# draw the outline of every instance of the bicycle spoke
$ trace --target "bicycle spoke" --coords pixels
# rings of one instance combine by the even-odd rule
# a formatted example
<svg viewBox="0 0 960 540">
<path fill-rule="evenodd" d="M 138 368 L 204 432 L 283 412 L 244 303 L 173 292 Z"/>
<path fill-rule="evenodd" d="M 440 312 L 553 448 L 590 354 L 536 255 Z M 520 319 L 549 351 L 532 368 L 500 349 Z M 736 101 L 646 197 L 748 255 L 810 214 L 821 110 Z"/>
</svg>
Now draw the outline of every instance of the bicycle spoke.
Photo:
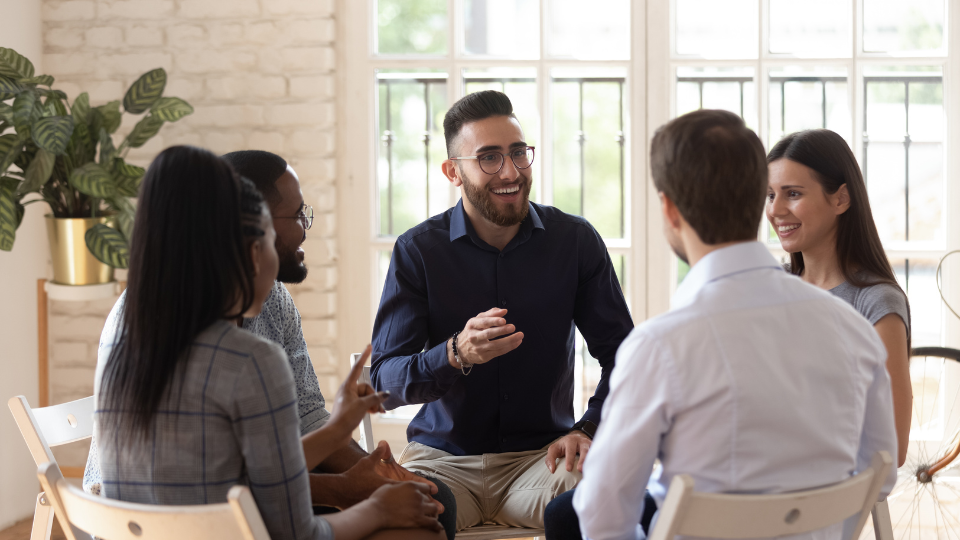
<svg viewBox="0 0 960 540">
<path fill-rule="evenodd" d="M 960 392 L 955 392 L 953 402 L 951 405 L 949 413 L 946 414 L 943 419 L 943 430 L 945 431 L 950 428 L 948 420 L 953 418 L 953 413 L 956 408 L 958 397 L 960 397 Z M 956 442 L 951 438 L 944 437 L 944 443 L 937 456 L 938 460 L 942 458 L 945 454 L 953 448 L 950 443 Z"/>
<path fill-rule="evenodd" d="M 932 492 L 936 506 L 935 510 L 939 511 L 943 520 L 944 526 L 943 530 L 947 531 L 947 537 L 950 538 L 950 532 L 956 527 L 960 527 L 960 523 L 955 516 L 951 516 L 948 512 L 945 512 L 942 504 L 940 501 L 935 489 Z M 949 516 L 952 521 L 951 525 L 946 522 Z M 954 537 L 957 537 L 957 533 L 954 531 Z M 939 528 L 938 526 L 938 539 L 939 537 Z"/>
<path fill-rule="evenodd" d="M 925 390 L 927 378 L 927 368 L 929 364 L 929 358 L 924 356 L 923 363 L 923 375 L 922 377 L 923 385 L 921 389 L 921 406 L 918 420 L 920 429 L 923 429 L 924 424 L 922 416 L 926 412 L 925 403 L 926 392 Z M 920 441 L 917 443 L 920 453 L 919 457 L 925 464 L 927 461 L 927 457 L 925 454 L 926 448 L 926 444 Z M 939 382 L 938 380 L 937 388 L 937 392 L 939 392 Z M 937 403 L 935 399 L 933 403 Z"/>
<path fill-rule="evenodd" d="M 934 503 L 934 510 L 933 514 L 937 533 L 937 539 L 939 540 L 940 523 L 937 517 L 937 511 L 941 510 L 939 501 L 937 497 L 935 489 L 932 492 L 932 496 Z"/>
<path fill-rule="evenodd" d="M 894 529 L 897 529 L 904 518 L 909 512 L 911 512 L 917 501 L 917 497 L 916 496 L 908 503 L 907 507 L 898 519 L 894 525 Z"/>
</svg>

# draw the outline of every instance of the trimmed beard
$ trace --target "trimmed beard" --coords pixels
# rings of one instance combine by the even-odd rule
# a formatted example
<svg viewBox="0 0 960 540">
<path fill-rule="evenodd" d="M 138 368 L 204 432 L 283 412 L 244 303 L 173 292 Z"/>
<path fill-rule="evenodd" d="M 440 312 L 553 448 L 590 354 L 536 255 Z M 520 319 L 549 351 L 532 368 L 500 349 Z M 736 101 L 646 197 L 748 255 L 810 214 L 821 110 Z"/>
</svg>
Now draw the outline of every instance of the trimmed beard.
<svg viewBox="0 0 960 540">
<path fill-rule="evenodd" d="M 297 284 L 302 282 L 307 278 L 308 270 L 304 262 L 299 261 L 296 252 L 297 247 L 291 248 L 281 241 L 278 235 L 275 244 L 279 261 L 279 265 L 277 281 L 290 284 Z"/>
<path fill-rule="evenodd" d="M 528 178 L 520 174 L 523 181 L 520 187 L 522 198 L 521 208 L 515 211 L 512 206 L 508 207 L 507 211 L 503 211 L 493 202 L 491 193 L 487 190 L 479 187 L 471 181 L 461 168 L 460 173 L 463 179 L 464 193 L 469 201 L 485 219 L 494 224 L 503 227 L 508 227 L 521 223 L 527 216 L 529 212 L 529 194 L 532 186 Z"/>
</svg>

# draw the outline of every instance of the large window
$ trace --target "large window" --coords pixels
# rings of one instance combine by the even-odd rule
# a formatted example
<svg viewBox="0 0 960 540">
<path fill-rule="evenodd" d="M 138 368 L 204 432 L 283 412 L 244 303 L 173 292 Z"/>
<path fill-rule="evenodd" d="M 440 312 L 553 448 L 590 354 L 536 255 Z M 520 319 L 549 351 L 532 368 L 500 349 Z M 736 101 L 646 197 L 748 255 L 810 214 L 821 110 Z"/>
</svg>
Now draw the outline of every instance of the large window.
<svg viewBox="0 0 960 540">
<path fill-rule="evenodd" d="M 769 148 L 786 134 L 809 128 L 828 128 L 842 135 L 858 157 L 867 184 L 873 214 L 887 253 L 913 308 L 913 345 L 939 345 L 942 340 L 943 315 L 934 279 L 937 261 L 946 251 L 944 205 L 945 137 L 943 75 L 946 62 L 946 2 L 942 0 L 899 1 L 889 0 L 838 1 L 744 0 L 717 2 L 710 0 L 674 0 L 672 34 L 673 109 L 675 116 L 701 107 L 726 109 L 739 114 Z M 781 257 L 777 236 L 765 222 L 759 236 Z M 681 280 L 688 269 L 678 261 L 676 279 Z"/>
<path fill-rule="evenodd" d="M 590 219 L 605 239 L 636 323 L 667 310 L 682 269 L 662 237 L 659 204 L 648 174 L 648 146 L 654 130 L 674 116 L 702 107 L 725 108 L 742 116 L 768 148 L 786 133 L 822 126 L 840 133 L 853 149 L 865 173 L 874 214 L 889 258 L 911 301 L 915 343 L 960 346 L 960 326 L 942 313 L 933 273 L 937 259 L 947 250 L 960 248 L 960 182 L 953 173 L 960 145 L 949 136 L 960 123 L 951 85 L 960 72 L 960 43 L 950 39 L 950 21 L 960 18 L 946 0 L 630 0 L 613 0 L 590 6 L 570 0 L 365 0 L 344 3 L 340 18 L 341 125 L 338 197 L 340 284 L 338 348 L 345 355 L 368 342 L 394 240 L 408 228 L 454 205 L 459 195 L 443 177 L 438 164 L 446 157 L 441 122 L 446 109 L 464 94 L 487 88 L 501 89 L 511 97 L 528 141 L 537 146 L 532 199 Z M 581 351 L 576 398 L 579 407 L 593 393 L 597 364 Z M 944 268 L 945 293 L 960 306 L 960 263 Z M 765 222 L 758 235 L 776 255 L 783 255 Z"/>
</svg>

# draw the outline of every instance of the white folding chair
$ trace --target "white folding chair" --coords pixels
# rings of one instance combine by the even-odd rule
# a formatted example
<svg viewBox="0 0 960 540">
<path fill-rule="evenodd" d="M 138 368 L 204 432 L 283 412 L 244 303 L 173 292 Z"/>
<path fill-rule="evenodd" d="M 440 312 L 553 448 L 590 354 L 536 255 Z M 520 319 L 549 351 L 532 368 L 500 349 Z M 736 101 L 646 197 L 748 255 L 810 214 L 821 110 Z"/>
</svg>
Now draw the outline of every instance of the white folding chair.
<svg viewBox="0 0 960 540">
<path fill-rule="evenodd" d="M 887 501 L 885 499 L 875 504 L 872 511 L 872 516 L 875 538 L 877 540 L 893 540 L 893 534 L 891 518 Z"/>
<path fill-rule="evenodd" d="M 673 540 L 676 535 L 733 539 L 775 537 L 806 533 L 838 523 L 854 515 L 858 516 L 856 527 L 845 538 L 857 538 L 875 504 L 892 462 L 889 453 L 881 451 L 874 456 L 870 467 L 852 478 L 827 487 L 789 493 L 765 495 L 740 495 L 694 492 L 694 480 L 688 475 L 678 475 L 672 481 L 663 505 L 660 509 L 650 540 Z"/>
<path fill-rule="evenodd" d="M 228 502 L 219 504 L 170 506 L 129 503 L 87 494 L 65 481 L 57 465 L 51 462 L 42 464 L 38 471 L 39 480 L 61 520 L 65 532 L 70 540 L 87 540 L 93 537 L 115 540 L 155 540 L 175 538 L 179 540 L 207 540 L 213 538 L 225 538 L 249 540 L 269 540 L 269 535 L 248 486 L 233 486 L 228 493 Z"/>
<path fill-rule="evenodd" d="M 517 538 L 526 538 L 545 537 L 544 529 L 534 529 L 518 528 L 492 524 L 484 524 L 462 530 L 457 533 L 456 538 L 460 540 L 503 540 Z M 373 452 L 375 446 L 372 429 L 371 417 L 368 412 L 364 417 L 360 426 L 361 430 L 359 445 L 369 453 Z M 364 366 L 359 382 L 364 382 L 372 385 L 370 377 L 370 366 Z M 351 356 L 350 363 L 351 367 L 360 360 L 361 354 L 355 352 Z"/>
<path fill-rule="evenodd" d="M 92 436 L 95 404 L 93 396 L 70 402 L 42 408 L 32 409 L 24 396 L 15 396 L 8 401 L 8 405 L 32 456 L 38 466 L 49 462 L 56 463 L 51 447 L 78 441 Z M 34 519 L 30 539 L 35 540 L 50 540 L 54 514 L 47 496 L 42 491 L 37 497 Z"/>
</svg>

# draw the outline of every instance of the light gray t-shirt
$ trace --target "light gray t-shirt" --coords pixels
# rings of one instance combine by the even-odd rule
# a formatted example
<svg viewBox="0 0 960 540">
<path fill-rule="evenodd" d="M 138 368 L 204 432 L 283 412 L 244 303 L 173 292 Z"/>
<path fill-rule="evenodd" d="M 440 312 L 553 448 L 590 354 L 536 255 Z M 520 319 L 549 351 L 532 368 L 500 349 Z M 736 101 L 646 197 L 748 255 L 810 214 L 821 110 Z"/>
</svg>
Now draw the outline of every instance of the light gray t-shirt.
<svg viewBox="0 0 960 540">
<path fill-rule="evenodd" d="M 846 301 L 871 323 L 875 325 L 879 321 L 885 316 L 892 313 L 897 314 L 903 321 L 909 338 L 911 333 L 909 312 L 905 295 L 898 287 L 888 283 L 881 283 L 864 287 L 857 287 L 845 281 L 841 284 L 829 290 L 831 294 Z"/>
</svg>

